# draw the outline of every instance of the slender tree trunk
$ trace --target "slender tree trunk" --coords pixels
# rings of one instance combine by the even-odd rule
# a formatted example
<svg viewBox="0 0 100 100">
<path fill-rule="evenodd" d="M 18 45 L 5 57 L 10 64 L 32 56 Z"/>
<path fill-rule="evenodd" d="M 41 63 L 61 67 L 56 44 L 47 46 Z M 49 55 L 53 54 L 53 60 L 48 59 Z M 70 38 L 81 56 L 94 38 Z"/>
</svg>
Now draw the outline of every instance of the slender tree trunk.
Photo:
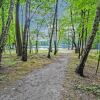
<svg viewBox="0 0 100 100">
<path fill-rule="evenodd" d="M 19 17 L 19 12 L 20 0 L 17 0 L 16 9 L 16 50 L 17 48 L 16 52 L 17 50 L 17 55 L 20 56 L 22 55 L 22 44 L 21 39 L 20 30 Z"/>
<path fill-rule="evenodd" d="M 69 30 L 68 32 L 68 51 L 70 49 L 70 45 L 69 36 Z"/>
<path fill-rule="evenodd" d="M 22 5 L 21 8 L 21 14 L 22 12 L 21 21 L 21 29 L 22 35 L 23 37 L 24 27 L 24 17 L 23 19 L 24 15 L 24 10 L 23 12 L 24 9 Z"/>
<path fill-rule="evenodd" d="M 31 55 L 32 51 L 32 41 L 30 40 L 32 40 L 31 36 L 31 32 L 29 30 L 29 52 Z"/>
<path fill-rule="evenodd" d="M 72 34 L 73 32 L 72 37 L 72 50 L 73 50 L 74 46 L 76 50 L 77 48 L 75 41 L 75 29 L 73 21 L 73 13 L 71 7 L 70 9 L 70 14 L 71 18 L 72 30 L 73 31 Z"/>
<path fill-rule="evenodd" d="M 100 50 L 99 52 L 98 63 L 97 64 L 96 75 L 97 75 L 98 70 L 100 63 Z"/>
<path fill-rule="evenodd" d="M 28 36 L 30 24 L 29 12 L 30 4 L 30 0 L 26 0 L 26 9 L 25 22 L 24 31 L 23 36 L 23 40 L 22 53 L 22 61 L 27 61 L 27 52 L 28 40 Z"/>
<path fill-rule="evenodd" d="M 79 53 L 78 58 L 80 59 L 81 54 L 80 53 L 81 44 L 80 33 L 79 34 L 78 43 Z"/>
<path fill-rule="evenodd" d="M 50 28 L 49 32 L 50 30 L 49 35 L 49 40 L 51 37 L 52 26 L 50 24 Z M 54 51 L 53 50 L 52 46 L 51 44 L 51 48 L 50 52 Z"/>
<path fill-rule="evenodd" d="M 1 8 L 2 6 L 2 17 L 1 15 L 2 21 L 2 30 L 1 30 L 3 33 L 5 23 L 4 20 L 4 5 L 2 4 Z M 0 42 L 1 40 L 3 34 L 1 34 L 0 38 Z M 3 1 L 2 2 L 3 4 Z"/>
<path fill-rule="evenodd" d="M 36 37 L 36 49 L 35 53 L 38 54 L 38 35 L 39 35 L 37 30 Z"/>
<path fill-rule="evenodd" d="M 36 46 L 35 53 L 38 54 L 39 48 L 39 33 L 41 29 L 43 22 L 44 20 L 45 22 L 45 18 L 44 17 L 39 27 L 39 28 L 38 30 L 38 26 L 37 24 L 36 35 L 36 45 L 35 43 Z"/>
<path fill-rule="evenodd" d="M 4 31 L 4 25 L 5 25 L 5 22 L 4 22 L 4 7 L 2 3 L 2 16 L 1 17 L 2 17 L 2 30 L 1 30 L 2 32 Z M 1 34 L 1 36 L 0 36 L 0 42 L 1 42 L 1 38 L 2 38 L 3 34 Z M 3 2 L 2 2 L 3 3 Z"/>
<path fill-rule="evenodd" d="M 8 33 L 10 25 L 13 15 L 14 4 L 14 0 L 10 0 L 10 6 L 7 20 L 6 24 L 3 31 L 1 35 L 2 37 L 0 40 L 0 67 L 1 65 L 1 60 L 3 51 L 6 44 L 7 39 L 8 35 Z"/>
<path fill-rule="evenodd" d="M 49 48 L 48 52 L 48 56 L 46 57 L 51 58 L 51 55 L 50 55 L 52 47 L 52 40 L 54 32 L 55 24 L 56 18 L 57 8 L 58 0 L 56 0 L 56 5 L 54 17 L 53 21 L 53 25 L 52 32 L 50 36 Z"/>
<path fill-rule="evenodd" d="M 87 37 L 88 31 L 87 27 L 86 26 L 85 33 L 85 42 L 84 46 L 86 46 Z"/>
<path fill-rule="evenodd" d="M 58 54 L 57 53 L 57 18 L 56 21 L 56 30 L 54 38 L 54 55 Z"/>
<path fill-rule="evenodd" d="M 97 34 L 98 36 L 97 36 L 97 43 L 96 43 L 98 46 L 97 46 L 97 52 L 99 54 L 99 56 L 98 56 L 97 68 L 96 68 L 96 73 L 95 73 L 97 75 L 97 72 L 98 72 L 99 66 L 100 65 L 100 47 L 99 46 L 100 44 L 97 44 L 100 43 L 100 37 L 99 34 Z M 98 32 L 99 33 L 99 32 Z"/>
<path fill-rule="evenodd" d="M 32 51 L 32 41 L 30 40 L 32 40 L 31 36 L 30 27 L 29 28 L 29 52 L 31 55 Z M 29 5 L 29 19 L 30 17 L 31 13 L 30 9 L 31 10 Z"/>
<path fill-rule="evenodd" d="M 10 42 L 11 38 L 9 34 L 8 38 L 9 36 L 8 40 L 9 40 L 8 48 L 10 56 L 11 54 L 11 40 Z"/>
<path fill-rule="evenodd" d="M 86 45 L 87 38 L 88 30 L 88 26 L 89 14 L 89 9 L 87 12 L 86 24 L 85 33 L 86 33 L 85 36 L 85 47 Z"/>
<path fill-rule="evenodd" d="M 71 43 L 72 41 L 71 45 L 71 49 L 72 51 L 74 47 L 73 42 L 73 38 L 72 36 Z"/>
<path fill-rule="evenodd" d="M 3 32 L 5 24 L 4 19 L 4 6 L 2 4 L 2 32 Z"/>
<path fill-rule="evenodd" d="M 58 50 L 57 49 L 57 33 L 58 33 L 57 29 L 58 25 L 57 21 L 58 17 L 58 0 L 56 2 L 56 30 L 54 40 L 54 55 L 56 55 Z"/>
<path fill-rule="evenodd" d="M 85 11 L 83 9 L 81 12 L 82 23 L 82 27 L 81 40 L 81 56 L 84 48 L 84 37 L 85 25 Z"/>
<path fill-rule="evenodd" d="M 97 8 L 96 15 L 94 22 L 92 31 L 90 37 L 89 37 L 85 48 L 82 54 L 82 58 L 81 56 L 80 62 L 76 69 L 76 74 L 77 72 L 80 76 L 84 76 L 83 72 L 85 65 L 85 64 L 87 60 L 87 58 L 92 46 L 92 44 L 96 35 L 96 33 L 98 30 L 100 19 L 100 0 L 99 1 L 99 3 Z"/>
</svg>

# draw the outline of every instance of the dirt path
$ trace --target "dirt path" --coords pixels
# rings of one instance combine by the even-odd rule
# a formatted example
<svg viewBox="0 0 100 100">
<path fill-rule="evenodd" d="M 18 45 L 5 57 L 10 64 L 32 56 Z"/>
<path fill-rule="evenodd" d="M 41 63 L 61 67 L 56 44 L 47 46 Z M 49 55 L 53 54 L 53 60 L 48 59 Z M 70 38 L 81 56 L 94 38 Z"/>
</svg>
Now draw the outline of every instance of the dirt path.
<svg viewBox="0 0 100 100">
<path fill-rule="evenodd" d="M 30 74 L 28 75 L 22 80 L 17 81 L 15 85 L 11 86 L 7 89 L 4 89 L 6 90 L 0 92 L 0 100 L 60 100 L 60 94 L 63 89 L 63 86 L 62 86 L 64 78 L 64 74 L 67 63 L 67 57 L 66 55 L 58 59 L 53 63 L 48 65 L 42 69 L 36 70 L 35 70 Z"/>
</svg>

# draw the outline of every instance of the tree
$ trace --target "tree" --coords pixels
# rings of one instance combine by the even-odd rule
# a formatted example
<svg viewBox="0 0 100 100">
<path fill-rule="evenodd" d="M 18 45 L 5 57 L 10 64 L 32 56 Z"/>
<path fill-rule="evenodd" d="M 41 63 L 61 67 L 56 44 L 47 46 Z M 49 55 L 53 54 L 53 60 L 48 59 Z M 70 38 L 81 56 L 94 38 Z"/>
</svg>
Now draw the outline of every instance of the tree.
<svg viewBox="0 0 100 100">
<path fill-rule="evenodd" d="M 56 26 L 54 37 L 54 55 L 58 54 L 57 53 L 57 40 L 58 30 L 57 29 L 58 25 L 57 21 L 58 23 L 58 0 L 56 2 L 56 17 L 55 15 L 56 19 L 56 21 L 55 28 Z"/>
<path fill-rule="evenodd" d="M 19 18 L 19 10 L 20 4 L 20 0 L 17 0 L 16 7 L 16 47 L 17 55 L 20 56 L 22 55 L 22 45 L 20 31 Z"/>
<path fill-rule="evenodd" d="M 89 37 L 85 48 L 82 54 L 82 56 L 80 60 L 80 62 L 76 69 L 76 74 L 77 72 L 80 76 L 84 76 L 83 72 L 85 65 L 85 61 L 86 63 L 87 58 L 92 46 L 94 39 L 96 35 L 96 33 L 98 30 L 98 28 L 100 20 L 100 0 L 99 1 L 97 9 L 95 18 L 92 30 L 90 37 Z"/>
<path fill-rule="evenodd" d="M 0 64 L 1 62 L 2 54 L 5 46 L 6 44 L 7 39 L 8 35 L 8 33 L 11 22 L 13 15 L 14 4 L 14 0 L 10 0 L 10 6 L 7 20 L 6 24 L 1 35 L 0 42 Z M 0 65 L 1 67 L 1 63 Z"/>
<path fill-rule="evenodd" d="M 4 29 L 4 23 L 5 25 L 4 20 L 4 7 L 3 3 L 5 2 L 1 1 L 2 5 L 1 3 L 2 14 L 2 18 L 1 16 L 2 22 L 2 33 Z M 1 42 L 2 35 L 0 36 L 0 40 Z"/>
<path fill-rule="evenodd" d="M 56 4 L 54 16 L 53 23 L 52 32 L 50 38 L 49 46 L 48 55 L 48 56 L 46 57 L 51 58 L 50 54 L 52 47 L 52 40 L 54 32 L 55 25 L 56 19 L 57 10 L 58 6 L 58 0 L 56 0 Z"/>
<path fill-rule="evenodd" d="M 22 61 L 27 61 L 27 52 L 28 40 L 28 36 L 30 24 L 30 16 L 29 18 L 30 14 L 29 16 L 30 4 L 30 0 L 26 0 L 26 10 L 25 14 L 26 12 L 25 17 L 25 23 L 23 36 L 23 40 L 22 53 Z"/>
<path fill-rule="evenodd" d="M 72 49 L 73 51 L 73 47 L 74 45 L 76 49 L 75 37 L 75 29 L 73 21 L 73 15 L 71 7 L 70 8 L 70 14 L 72 27 L 73 32 L 72 37 Z"/>
<path fill-rule="evenodd" d="M 2 33 L 4 29 L 4 23 L 5 25 L 4 18 L 4 5 L 2 3 Z"/>
<path fill-rule="evenodd" d="M 100 50 L 99 53 L 97 66 L 96 73 L 97 74 L 100 63 Z"/>
</svg>

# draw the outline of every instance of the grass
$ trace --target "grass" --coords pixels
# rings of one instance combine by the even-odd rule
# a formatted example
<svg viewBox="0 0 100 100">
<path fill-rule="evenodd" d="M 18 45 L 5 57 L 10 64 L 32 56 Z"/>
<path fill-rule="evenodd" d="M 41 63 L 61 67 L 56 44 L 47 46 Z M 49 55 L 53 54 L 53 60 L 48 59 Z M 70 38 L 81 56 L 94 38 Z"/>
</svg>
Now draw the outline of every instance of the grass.
<svg viewBox="0 0 100 100">
<path fill-rule="evenodd" d="M 100 100 L 100 69 L 99 67 L 98 73 L 99 74 L 95 75 L 96 68 L 98 55 L 97 56 L 97 52 L 91 52 L 86 63 L 85 69 L 84 72 L 84 74 L 88 77 L 84 78 L 83 78 L 79 76 L 75 73 L 75 68 L 76 70 L 77 65 L 79 62 L 78 55 L 73 53 L 71 54 L 69 54 L 69 62 L 68 66 L 66 70 L 66 77 L 64 81 L 64 91 L 62 92 L 63 98 L 62 96 L 62 100 Z"/>
<path fill-rule="evenodd" d="M 80 91 L 94 94 L 96 97 L 100 98 L 100 85 L 96 84 L 91 84 L 86 86 L 80 85 L 75 85 L 74 88 L 76 90 L 80 90 Z"/>
</svg>

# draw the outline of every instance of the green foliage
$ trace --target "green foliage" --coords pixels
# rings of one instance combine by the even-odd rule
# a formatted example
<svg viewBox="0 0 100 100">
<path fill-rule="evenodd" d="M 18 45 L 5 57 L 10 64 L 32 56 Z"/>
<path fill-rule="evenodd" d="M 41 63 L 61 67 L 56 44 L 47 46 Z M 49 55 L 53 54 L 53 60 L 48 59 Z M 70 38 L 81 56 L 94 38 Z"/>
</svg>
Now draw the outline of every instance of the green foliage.
<svg viewBox="0 0 100 100">
<path fill-rule="evenodd" d="M 75 85 L 74 88 L 76 90 L 80 90 L 84 92 L 91 93 L 95 95 L 100 98 L 100 85 L 96 84 L 92 84 L 92 85 L 85 86 L 81 85 Z"/>
<path fill-rule="evenodd" d="M 7 79 L 7 75 L 1 74 L 0 75 L 0 81 L 8 80 Z"/>
<path fill-rule="evenodd" d="M 73 15 L 73 22 L 75 27 L 76 37 L 76 41 L 77 43 L 79 33 L 81 33 L 82 29 L 82 25 L 81 10 L 86 11 L 86 15 L 84 19 L 84 23 L 86 28 L 87 26 L 88 35 L 88 37 L 91 32 L 93 23 L 93 22 L 95 15 L 96 10 L 96 6 L 98 2 L 97 0 L 64 0 L 67 4 L 66 9 L 62 12 L 64 12 L 58 19 L 58 38 L 61 44 L 62 40 L 66 42 L 67 44 L 68 40 L 68 33 L 72 32 L 70 30 L 70 28 L 72 23 L 71 22 L 70 13 L 70 9 L 72 9 Z M 47 27 L 51 26 L 52 29 L 52 23 L 54 14 L 55 2 L 57 1 L 53 0 L 31 0 L 30 11 L 30 12 L 32 16 L 31 22 L 34 22 L 35 24 L 36 25 L 32 26 L 31 31 L 37 29 L 37 27 Z M 11 44 L 15 43 L 16 39 L 15 41 L 15 10 L 14 10 L 12 23 L 11 24 L 9 32 L 9 36 L 7 41 L 7 45 L 11 45 Z M 8 16 L 10 0 L 3 0 L 2 7 L 4 7 L 4 24 L 6 24 L 6 21 Z M 0 7 L 0 35 L 2 32 L 2 10 Z M 25 15 L 25 5 L 26 1 L 24 0 L 19 0 L 20 1 L 20 5 L 24 7 L 24 17 Z M 96 48 L 96 44 L 99 38 L 98 35 L 95 40 L 94 45 L 93 43 L 93 48 Z M 33 42 L 35 39 L 35 37 L 33 35 L 37 32 L 33 33 L 35 32 L 31 33 L 32 38 L 31 38 Z M 71 44 L 71 37 L 72 39 L 71 35 L 69 38 Z M 88 20 L 88 24 L 86 21 L 87 21 L 87 17 L 89 17 Z M 48 36 L 50 32 L 51 34 L 51 29 L 48 34 Z M 16 2 L 17 0 L 15 0 L 15 4 L 16 6 Z M 39 33 L 41 34 L 42 32 L 40 31 Z M 57 7 L 59 8 L 58 11 L 59 13 L 59 9 L 61 8 Z M 89 12 L 89 16 L 88 15 L 88 10 Z M 21 34 L 22 36 L 22 31 Z"/>
</svg>

